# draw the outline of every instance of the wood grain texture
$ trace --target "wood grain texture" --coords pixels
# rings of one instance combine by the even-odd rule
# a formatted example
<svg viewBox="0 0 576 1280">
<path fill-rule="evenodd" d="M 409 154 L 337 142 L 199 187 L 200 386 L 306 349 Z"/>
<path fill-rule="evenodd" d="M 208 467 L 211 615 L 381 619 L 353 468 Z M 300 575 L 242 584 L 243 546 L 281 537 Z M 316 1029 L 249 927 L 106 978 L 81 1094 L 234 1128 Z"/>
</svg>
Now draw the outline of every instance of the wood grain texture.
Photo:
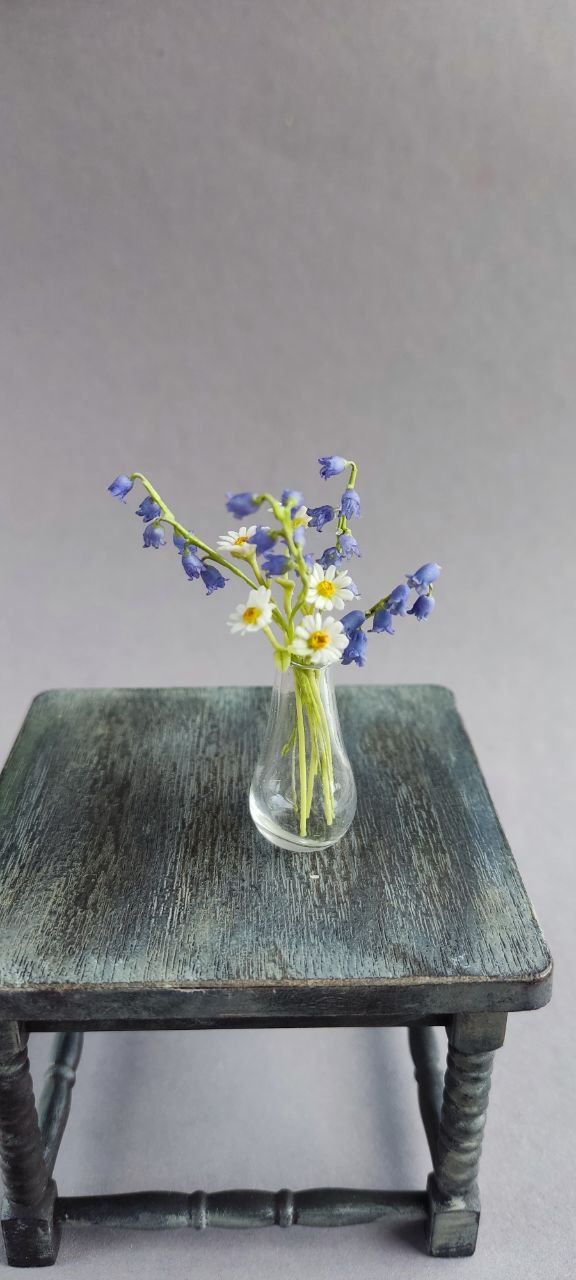
<svg viewBox="0 0 576 1280">
<path fill-rule="evenodd" d="M 540 1006 L 550 997 L 550 958 L 449 690 L 432 686 L 362 686 L 338 691 L 344 734 L 357 778 L 360 805 L 352 830 L 335 848 L 321 853 L 295 855 L 272 847 L 257 834 L 248 815 L 247 793 L 269 698 L 269 689 L 56 690 L 36 698 L 0 780 L 0 1016 L 69 1022 L 130 1019 L 255 1020 L 305 1024 L 307 1018 L 415 1018 L 464 1010 L 510 1010 Z"/>
</svg>

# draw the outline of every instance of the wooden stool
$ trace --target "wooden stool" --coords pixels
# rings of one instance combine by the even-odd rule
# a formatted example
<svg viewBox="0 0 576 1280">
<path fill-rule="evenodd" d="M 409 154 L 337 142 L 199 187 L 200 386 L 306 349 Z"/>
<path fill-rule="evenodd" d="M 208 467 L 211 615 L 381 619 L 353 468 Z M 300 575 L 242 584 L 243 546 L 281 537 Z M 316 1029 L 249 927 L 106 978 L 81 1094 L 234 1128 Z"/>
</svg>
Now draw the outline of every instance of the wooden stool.
<svg viewBox="0 0 576 1280">
<path fill-rule="evenodd" d="M 538 1008 L 550 999 L 552 963 L 450 692 L 438 686 L 362 686 L 338 692 L 343 728 L 358 783 L 359 809 L 352 831 L 334 850 L 298 855 L 274 848 L 259 837 L 248 816 L 247 790 L 270 695 L 267 689 L 72 690 L 43 693 L 34 702 L 0 779 L 0 1146 L 5 1188 L 2 1221 L 8 1263 L 23 1266 L 55 1262 L 62 1223 L 131 1227 L 336 1226 L 400 1216 L 426 1222 L 430 1254 L 460 1257 L 474 1252 L 479 1216 L 477 1176 L 494 1052 L 503 1043 L 507 1013 Z M 85 1031 L 160 1028 L 359 1026 L 407 1026 L 433 1171 L 426 1191 L 404 1192 L 346 1189 L 164 1193 L 59 1197 L 52 1176 Z M 28 1031 L 57 1031 L 54 1059 L 36 1112 L 26 1048 Z M 447 1029 L 448 1053 L 444 1081 L 435 1046 L 435 1025 Z"/>
</svg>

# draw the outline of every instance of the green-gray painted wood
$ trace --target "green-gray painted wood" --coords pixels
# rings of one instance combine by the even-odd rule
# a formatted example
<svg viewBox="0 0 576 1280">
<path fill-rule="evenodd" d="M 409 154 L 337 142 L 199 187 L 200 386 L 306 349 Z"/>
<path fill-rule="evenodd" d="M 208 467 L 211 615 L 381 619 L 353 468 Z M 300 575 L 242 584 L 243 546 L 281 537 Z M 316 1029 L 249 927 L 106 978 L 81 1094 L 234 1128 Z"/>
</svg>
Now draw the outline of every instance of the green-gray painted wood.
<svg viewBox="0 0 576 1280">
<path fill-rule="evenodd" d="M 425 1193 L 410 1191 L 378 1191 L 347 1188 L 312 1188 L 295 1192 L 285 1189 L 275 1192 L 256 1190 L 232 1190 L 213 1193 L 144 1192 L 110 1195 L 59 1198 L 56 1209 L 59 1220 L 76 1225 L 142 1229 L 167 1229 L 186 1227 L 201 1230 L 211 1227 L 232 1229 L 277 1226 L 337 1227 L 364 1224 L 381 1219 L 425 1221 L 427 1217 L 427 1199 Z"/>
<path fill-rule="evenodd" d="M 462 1053 L 449 1046 L 434 1166 L 436 1183 L 441 1195 L 447 1198 L 466 1196 L 477 1179 L 488 1106 L 494 1051 L 472 1054 Z"/>
<path fill-rule="evenodd" d="M 436 1138 L 431 1145 L 433 1171 L 428 1181 L 428 1252 L 434 1256 L 449 1257 L 468 1257 L 475 1252 L 480 1216 L 480 1196 L 477 1182 L 495 1050 L 503 1043 L 506 1027 L 506 1014 L 465 1014 L 455 1015 L 448 1029 L 449 1043 L 441 1106 L 438 1114 L 438 1093 L 434 1088 L 433 1108 L 438 1118 Z M 426 1126 L 425 1111 L 422 1107 L 422 1073 L 420 1073 L 420 1097 L 422 1116 Z M 425 1035 L 430 1029 L 421 1028 L 410 1036 Z"/>
<path fill-rule="evenodd" d="M 72 1090 L 76 1080 L 76 1072 L 80 1060 L 83 1044 L 83 1033 L 75 1031 L 66 1031 L 55 1036 L 51 1062 L 46 1071 L 44 1084 L 38 1107 L 38 1121 L 42 1140 L 45 1163 L 49 1173 L 53 1172 L 54 1166 L 70 1112 Z"/>
<path fill-rule="evenodd" d="M 308 1018 L 407 1020 L 465 1010 L 513 1010 L 545 1004 L 550 995 L 550 958 L 450 692 L 435 686 L 362 686 L 338 691 L 343 729 L 358 783 L 359 805 L 353 829 L 338 846 L 321 854 L 294 854 L 273 848 L 258 835 L 248 815 L 247 792 L 270 696 L 268 688 L 52 691 L 36 698 L 0 780 L 0 1016 L 78 1025 L 88 1020 L 229 1020 L 305 1024 Z"/>
<path fill-rule="evenodd" d="M 16 1022 L 0 1023 L 0 1165 L 5 1193 L 0 1214 L 7 1261 L 13 1266 L 50 1265 L 56 1260 L 60 1236 L 60 1224 L 54 1213 L 57 1190 L 43 1156 L 43 1146 L 37 1116 L 27 1050 L 27 1031 Z"/>
<path fill-rule="evenodd" d="M 409 1045 L 414 1067 L 414 1072 L 418 1090 L 419 1109 L 428 1141 L 431 1156 L 433 1161 L 436 1157 L 444 1081 L 442 1068 L 438 1051 L 437 1034 L 433 1028 L 428 1026 L 414 1026 L 409 1029 Z"/>
<path fill-rule="evenodd" d="M 27 1034 L 17 1023 L 0 1023 L 0 1166 L 5 1193 L 11 1201 L 24 1205 L 35 1205 L 42 1199 L 48 1184 L 49 1176 L 43 1156 L 43 1147 L 39 1129 L 27 1050 Z"/>
</svg>

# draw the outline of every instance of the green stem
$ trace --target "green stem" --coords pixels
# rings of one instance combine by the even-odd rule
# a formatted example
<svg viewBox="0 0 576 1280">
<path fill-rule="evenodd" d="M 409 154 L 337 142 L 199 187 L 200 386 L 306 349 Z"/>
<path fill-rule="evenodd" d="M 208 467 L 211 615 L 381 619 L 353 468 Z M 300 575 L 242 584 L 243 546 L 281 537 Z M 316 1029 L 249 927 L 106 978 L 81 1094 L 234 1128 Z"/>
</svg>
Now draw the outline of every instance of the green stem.
<svg viewBox="0 0 576 1280">
<path fill-rule="evenodd" d="M 350 473 L 347 485 L 347 489 L 354 489 L 358 470 L 357 464 L 353 461 L 347 459 L 346 466 L 350 467 Z M 348 521 L 344 515 L 340 515 L 338 519 L 336 532 L 338 537 L 342 534 L 350 532 Z"/>
<path fill-rule="evenodd" d="M 293 535 L 289 522 L 285 521 L 283 525 L 286 541 L 296 565 L 297 571 L 303 584 L 304 594 L 306 594 L 309 586 L 309 577 L 306 565 L 301 550 L 294 542 Z"/>
<path fill-rule="evenodd" d="M 317 736 L 316 732 L 310 724 L 311 743 L 311 747 L 309 769 L 307 787 L 307 817 L 309 819 L 312 805 L 314 784 L 318 765 L 318 757 Z"/>
<path fill-rule="evenodd" d="M 385 606 L 389 598 L 388 595 L 377 602 L 375 604 L 365 611 L 365 618 L 367 619 L 374 615 L 377 611 Z"/>
<path fill-rule="evenodd" d="M 253 500 L 256 506 L 260 506 L 264 501 L 268 501 L 276 518 L 281 525 L 283 522 L 283 509 L 282 504 L 269 493 L 264 492 L 264 493 L 253 496 Z"/>
<path fill-rule="evenodd" d="M 288 641 L 294 638 L 290 634 L 290 629 L 288 624 L 281 612 L 279 607 L 275 604 L 272 616 L 273 620 L 283 631 Z"/>
<path fill-rule="evenodd" d="M 294 629 L 292 624 L 291 603 L 295 585 L 292 579 L 284 578 L 277 578 L 276 581 L 282 588 L 284 599 L 284 610 L 287 622 L 284 625 L 284 630 L 290 642 L 294 637 Z"/>
<path fill-rule="evenodd" d="M 257 553 L 255 548 L 248 558 L 252 571 L 259 585 L 267 586 L 266 581 L 261 571 L 257 561 Z"/>
<path fill-rule="evenodd" d="M 332 753 L 329 727 L 319 688 L 319 672 L 313 669 L 307 670 L 294 670 L 294 681 L 296 697 L 300 700 L 302 709 L 306 711 L 309 727 L 311 750 L 310 771 L 314 777 L 319 765 L 322 787 L 325 817 L 327 825 L 331 825 L 334 819 Z M 315 750 L 316 756 L 315 767 L 312 771 L 312 754 Z M 310 795 L 308 795 L 307 811 L 308 817 L 311 810 Z"/>
<path fill-rule="evenodd" d="M 168 524 L 187 542 L 201 550 L 211 559 L 228 569 L 241 579 L 252 589 L 254 585 L 251 579 L 236 566 L 189 531 L 175 519 L 174 515 L 148 480 L 143 474 L 135 472 L 130 475 L 130 480 L 139 479 L 151 498 L 160 506 L 163 516 L 163 521 Z"/>
<path fill-rule="evenodd" d="M 334 818 L 333 790 L 334 786 L 332 756 L 332 752 L 329 727 L 325 710 L 322 700 L 318 683 L 317 675 L 312 687 L 316 704 L 319 726 L 323 747 L 323 763 L 324 769 L 323 778 L 325 813 L 327 824 L 331 825 Z"/>
<path fill-rule="evenodd" d="M 274 515 L 280 524 L 286 541 L 300 577 L 307 591 L 309 581 L 307 569 L 300 548 L 294 543 L 291 516 L 286 517 L 285 508 L 270 494 L 265 492 L 254 496 L 255 503 L 259 505 L 265 501 L 269 502 Z"/>
<path fill-rule="evenodd" d="M 291 610 L 289 619 L 291 623 L 298 612 L 301 608 L 303 613 L 308 613 L 313 612 L 313 606 L 305 606 L 306 598 L 308 589 L 308 585 L 307 583 L 299 594 L 295 603 Z"/>
<path fill-rule="evenodd" d="M 306 747 L 303 711 L 300 690 L 296 681 L 295 686 L 296 708 L 298 739 L 299 780 L 300 784 L 300 835 L 305 837 L 307 826 L 307 789 L 306 766 Z"/>
<path fill-rule="evenodd" d="M 262 629 L 272 644 L 275 649 L 282 649 L 282 645 L 277 640 L 269 626 L 264 626 Z"/>
</svg>

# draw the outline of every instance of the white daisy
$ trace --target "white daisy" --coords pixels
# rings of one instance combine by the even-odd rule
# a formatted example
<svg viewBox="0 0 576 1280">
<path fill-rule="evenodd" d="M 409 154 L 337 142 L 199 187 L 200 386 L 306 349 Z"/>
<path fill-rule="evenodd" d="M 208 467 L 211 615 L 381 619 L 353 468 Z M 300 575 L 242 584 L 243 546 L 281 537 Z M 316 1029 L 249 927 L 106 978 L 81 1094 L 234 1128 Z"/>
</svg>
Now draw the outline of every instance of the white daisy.
<svg viewBox="0 0 576 1280">
<path fill-rule="evenodd" d="M 309 589 L 306 598 L 306 602 L 321 610 L 343 609 L 346 601 L 354 598 L 353 586 L 352 581 L 348 573 L 344 571 L 338 572 L 335 566 L 331 564 L 325 571 L 320 564 L 315 564 L 311 572 Z"/>
<path fill-rule="evenodd" d="M 250 632 L 255 632 L 270 624 L 274 605 L 270 589 L 263 586 L 251 590 L 245 604 L 239 604 L 227 620 L 232 632 L 239 632 L 243 634 Z"/>
<path fill-rule="evenodd" d="M 307 659 L 313 664 L 322 666 L 339 660 L 348 643 L 348 637 L 340 621 L 330 617 L 323 618 L 320 612 L 313 615 L 307 615 L 296 628 L 294 641 L 290 647 L 293 654 L 297 657 Z"/>
<path fill-rule="evenodd" d="M 254 545 L 249 542 L 250 538 L 255 534 L 257 526 L 253 525 L 249 527 L 242 526 L 238 531 L 233 531 L 229 530 L 227 534 L 221 536 L 218 540 L 218 549 L 242 557 L 250 556 L 256 549 Z"/>
</svg>

